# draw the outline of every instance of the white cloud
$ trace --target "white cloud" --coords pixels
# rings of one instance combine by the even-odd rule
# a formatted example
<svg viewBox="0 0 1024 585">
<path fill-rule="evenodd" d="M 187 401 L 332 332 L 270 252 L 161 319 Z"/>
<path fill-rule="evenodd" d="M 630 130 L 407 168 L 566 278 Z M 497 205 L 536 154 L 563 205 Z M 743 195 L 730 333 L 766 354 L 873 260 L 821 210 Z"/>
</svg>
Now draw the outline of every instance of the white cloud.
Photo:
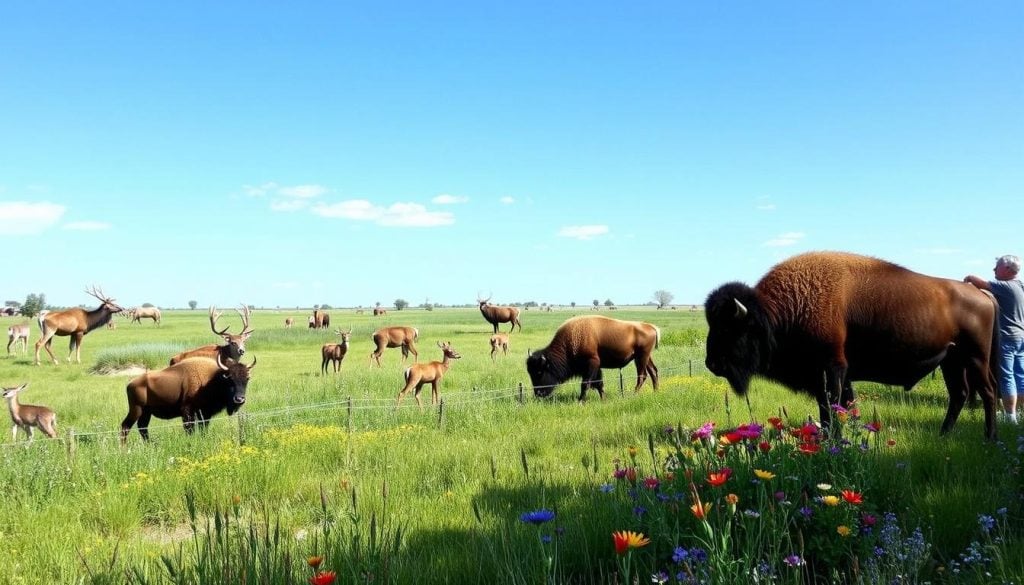
<svg viewBox="0 0 1024 585">
<path fill-rule="evenodd" d="M 348 219 L 359 221 L 369 221 L 381 226 L 396 227 L 433 227 L 454 224 L 454 215 L 449 212 L 428 211 L 423 205 L 413 203 L 396 203 L 387 207 L 377 206 L 366 200 L 351 200 L 338 203 L 317 205 L 312 208 L 312 212 L 323 217 Z"/>
<path fill-rule="evenodd" d="M 258 186 L 244 185 L 242 188 L 246 195 L 253 197 L 262 197 L 274 191 L 279 186 L 274 182 L 268 182 Z"/>
<path fill-rule="evenodd" d="M 93 231 L 99 231 L 109 229 L 112 225 L 106 222 L 92 221 L 78 221 L 74 222 L 68 222 L 61 227 L 66 230 Z"/>
<path fill-rule="evenodd" d="M 310 199 L 322 195 L 328 191 L 325 187 L 318 185 L 311 185 L 300 185 L 288 187 L 281 187 L 278 191 L 279 195 L 301 199 Z"/>
<path fill-rule="evenodd" d="M 447 194 L 442 194 L 435 197 L 431 200 L 432 203 L 440 205 L 457 204 L 469 202 L 469 198 L 465 196 L 458 196 Z"/>
<path fill-rule="evenodd" d="M 573 238 L 582 240 L 586 240 L 609 233 L 609 229 L 607 225 L 584 225 L 582 226 L 566 226 L 561 228 L 558 233 L 559 236 Z"/>
<path fill-rule="evenodd" d="M 499 200 L 502 204 L 509 205 L 513 204 L 515 203 L 515 199 L 513 197 L 509 196 L 504 196 L 499 199 Z"/>
<path fill-rule="evenodd" d="M 292 212 L 302 210 L 309 206 L 307 200 L 297 199 L 293 199 L 291 200 L 275 200 L 271 202 L 270 207 L 271 210 L 281 212 Z"/>
<path fill-rule="evenodd" d="M 46 202 L 35 203 L 15 201 L 16 202 L 0 202 L 0 234 L 11 235 L 22 235 L 39 233 L 57 224 L 67 209 L 63 206 Z"/>
<path fill-rule="evenodd" d="M 784 247 L 793 245 L 797 243 L 805 237 L 805 234 L 801 232 L 787 232 L 773 238 L 763 243 L 763 246 L 770 247 Z"/>
</svg>

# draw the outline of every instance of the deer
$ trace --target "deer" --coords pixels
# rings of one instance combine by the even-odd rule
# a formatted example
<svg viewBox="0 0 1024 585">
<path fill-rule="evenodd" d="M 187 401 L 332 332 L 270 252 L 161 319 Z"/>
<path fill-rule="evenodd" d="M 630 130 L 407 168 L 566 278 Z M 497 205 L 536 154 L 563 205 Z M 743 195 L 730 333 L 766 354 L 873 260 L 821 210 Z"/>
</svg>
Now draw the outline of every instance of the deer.
<svg viewBox="0 0 1024 585">
<path fill-rule="evenodd" d="M 495 355 L 500 348 L 506 356 L 509 348 L 509 334 L 505 333 L 496 333 L 490 337 L 491 354 L 492 362 L 495 361 Z"/>
<path fill-rule="evenodd" d="M 438 387 L 441 380 L 450 367 L 451 360 L 462 358 L 451 346 L 450 342 L 437 342 L 438 347 L 443 351 L 443 361 L 434 361 L 422 364 L 414 364 L 406 369 L 404 373 L 405 385 L 398 395 L 396 402 L 396 407 L 400 406 L 402 397 L 415 386 L 414 397 L 422 411 L 423 406 L 419 395 L 422 387 L 427 383 L 431 383 L 431 404 L 437 404 L 439 399 Z"/>
<path fill-rule="evenodd" d="M 251 310 L 247 305 L 243 304 L 241 309 L 236 309 L 242 318 L 243 329 L 239 334 L 235 335 L 227 333 L 229 326 L 217 331 L 216 324 L 217 320 L 222 316 L 222 312 L 217 312 L 213 305 L 209 310 L 209 318 L 211 330 L 215 335 L 222 337 L 225 342 L 224 345 L 211 344 L 179 353 L 170 359 L 170 365 L 174 365 L 187 358 L 200 356 L 212 358 L 219 356 L 225 363 L 229 360 L 238 361 L 245 352 L 245 341 L 249 338 L 253 331 L 250 324 Z"/>
<path fill-rule="evenodd" d="M 404 326 L 381 327 L 371 335 L 375 345 L 375 349 L 370 355 L 370 366 L 376 361 L 377 366 L 381 367 L 381 356 L 385 348 L 400 347 L 402 352 L 402 363 L 404 364 L 410 352 L 414 355 L 414 363 L 418 361 L 418 354 L 414 343 L 418 336 L 418 329 Z"/>
<path fill-rule="evenodd" d="M 511 323 L 510 333 L 514 331 L 517 325 L 521 333 L 521 324 L 519 320 L 520 310 L 515 307 L 494 306 L 489 303 L 490 297 L 483 299 L 478 298 L 477 299 L 481 313 L 486 320 L 493 325 L 493 333 L 499 333 L 499 324 L 507 322 Z"/>
<path fill-rule="evenodd" d="M 294 322 L 294 318 L 292 317 L 286 317 L 284 323 L 286 328 L 290 328 L 292 327 Z"/>
<path fill-rule="evenodd" d="M 27 346 L 31 331 L 30 325 L 28 324 L 11 325 L 8 330 L 9 341 L 7 347 L 7 352 L 9 356 L 11 353 L 11 345 L 14 344 L 16 354 L 19 342 L 20 342 L 23 352 L 27 354 Z"/>
<path fill-rule="evenodd" d="M 322 375 L 326 375 L 328 361 L 333 362 L 334 372 L 337 373 L 340 369 L 341 363 L 348 351 L 350 338 L 352 331 L 351 327 L 346 331 L 342 331 L 340 328 L 334 331 L 334 334 L 340 336 L 342 340 L 341 343 L 327 343 L 322 346 L 322 362 L 321 367 Z"/>
<path fill-rule="evenodd" d="M 71 362 L 71 352 L 75 353 L 76 362 L 81 363 L 80 357 L 81 345 L 85 334 L 108 323 L 113 315 L 123 312 L 123 308 L 115 303 L 113 298 L 108 297 L 93 285 L 92 290 L 86 289 L 86 293 L 98 299 L 102 303 L 98 308 L 88 311 L 78 307 L 59 311 L 50 311 L 39 315 L 38 321 L 42 335 L 35 345 L 35 365 L 40 365 L 40 350 L 44 347 L 55 365 L 60 363 L 54 355 L 51 348 L 53 336 L 70 336 L 68 362 Z"/>
<path fill-rule="evenodd" d="M 56 415 L 52 409 L 42 406 L 19 404 L 17 394 L 28 386 L 27 382 L 19 386 L 2 389 L 2 396 L 6 399 L 12 421 L 12 441 L 16 440 L 18 428 L 22 428 L 26 432 L 30 444 L 33 439 L 33 428 L 37 427 L 49 438 L 56 438 Z"/>
<path fill-rule="evenodd" d="M 140 307 L 131 309 L 131 323 L 141 323 L 142 318 L 148 318 L 153 320 L 154 324 L 159 325 L 161 321 L 161 313 L 158 307 Z"/>
</svg>

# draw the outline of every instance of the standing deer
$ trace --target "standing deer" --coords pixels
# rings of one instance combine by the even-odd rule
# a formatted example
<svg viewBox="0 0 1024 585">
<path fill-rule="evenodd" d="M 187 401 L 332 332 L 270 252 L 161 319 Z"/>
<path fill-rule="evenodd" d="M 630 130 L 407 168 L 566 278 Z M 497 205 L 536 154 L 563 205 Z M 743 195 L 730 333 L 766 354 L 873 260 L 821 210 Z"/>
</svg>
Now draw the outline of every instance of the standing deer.
<svg viewBox="0 0 1024 585">
<path fill-rule="evenodd" d="M 396 402 L 396 407 L 400 406 L 402 397 L 415 386 L 414 396 L 422 411 L 422 403 L 419 395 L 423 384 L 431 383 L 431 404 L 437 404 L 439 399 L 438 387 L 442 378 L 450 366 L 450 360 L 462 358 L 451 346 L 450 342 L 443 343 L 437 342 L 438 347 L 443 351 L 443 361 L 434 361 L 423 364 L 413 364 L 404 371 L 405 385 L 398 395 Z"/>
<path fill-rule="evenodd" d="M 161 321 L 161 313 L 158 307 L 139 307 L 131 310 L 131 323 L 141 323 L 142 318 L 148 318 L 153 320 L 154 324 L 159 325 Z"/>
<path fill-rule="evenodd" d="M 89 311 L 79 308 L 73 308 L 61 311 L 52 311 L 45 313 L 40 313 L 38 320 L 41 331 L 41 338 L 35 343 L 35 364 L 40 365 L 40 349 L 44 347 L 55 365 L 59 363 L 51 348 L 53 336 L 70 336 L 68 361 L 71 362 L 71 351 L 75 353 L 76 362 L 81 364 L 80 355 L 81 344 L 85 334 L 108 323 L 114 314 L 121 313 L 124 309 L 115 303 L 113 298 L 106 297 L 101 290 L 94 286 L 91 291 L 86 289 L 86 293 L 100 300 L 101 304 L 97 309 Z"/>
<path fill-rule="evenodd" d="M 490 296 L 486 299 L 477 299 L 479 304 L 479 308 L 485 319 L 493 325 L 493 333 L 499 333 L 499 324 L 508 322 L 512 324 L 509 333 L 513 332 L 518 324 L 521 333 L 521 324 L 519 320 L 520 310 L 515 307 L 511 307 L 497 306 L 489 304 Z"/>
<path fill-rule="evenodd" d="M 46 435 L 51 438 L 56 438 L 56 414 L 49 408 L 42 406 L 19 404 L 17 394 L 28 386 L 28 382 L 17 387 L 9 388 L 3 388 L 2 395 L 7 401 L 9 411 L 12 421 L 12 440 L 16 440 L 18 428 L 22 428 L 28 436 L 29 443 L 33 440 L 33 427 L 37 427 Z"/>
<path fill-rule="evenodd" d="M 370 366 L 375 360 L 379 368 L 381 364 L 381 356 L 385 348 L 400 347 L 402 352 L 402 363 L 404 364 L 410 352 L 414 355 L 414 363 L 418 361 L 418 354 L 414 343 L 418 336 L 418 330 L 412 327 L 400 326 L 392 326 L 378 329 L 373 333 L 372 338 L 376 349 L 370 354 Z"/>
<path fill-rule="evenodd" d="M 20 324 L 18 325 L 14 325 L 8 328 L 9 341 L 7 347 L 7 353 L 11 354 L 11 348 L 12 342 L 15 346 L 15 352 L 17 352 L 18 344 L 20 342 L 23 352 L 27 354 L 27 347 L 28 341 L 31 331 L 30 325 L 26 324 Z"/>
<path fill-rule="evenodd" d="M 214 334 L 222 337 L 225 342 L 225 345 L 210 344 L 180 353 L 170 359 L 170 365 L 174 365 L 187 358 L 199 356 L 213 358 L 219 355 L 226 364 L 228 360 L 238 361 L 245 352 L 245 342 L 253 332 L 250 323 L 251 311 L 249 307 L 243 304 L 241 309 L 236 309 L 242 318 L 243 330 L 238 335 L 227 334 L 228 326 L 219 331 L 216 328 L 216 322 L 223 313 L 216 311 L 214 306 L 210 306 L 209 313 L 210 327 Z"/>
<path fill-rule="evenodd" d="M 503 355 L 507 355 L 509 347 L 509 335 L 506 333 L 496 333 L 490 337 L 491 354 L 492 362 L 495 361 L 495 355 L 500 348 L 503 352 Z"/>
<path fill-rule="evenodd" d="M 287 317 L 285 320 L 285 326 L 286 328 L 290 328 L 293 326 L 294 320 L 292 317 Z"/>
<path fill-rule="evenodd" d="M 327 343 L 322 346 L 322 366 L 321 364 L 322 375 L 326 375 L 328 361 L 333 362 L 334 372 L 337 373 L 340 369 L 341 363 L 349 348 L 349 344 L 352 328 L 347 331 L 335 330 L 335 334 L 341 336 L 342 340 L 341 343 Z"/>
</svg>

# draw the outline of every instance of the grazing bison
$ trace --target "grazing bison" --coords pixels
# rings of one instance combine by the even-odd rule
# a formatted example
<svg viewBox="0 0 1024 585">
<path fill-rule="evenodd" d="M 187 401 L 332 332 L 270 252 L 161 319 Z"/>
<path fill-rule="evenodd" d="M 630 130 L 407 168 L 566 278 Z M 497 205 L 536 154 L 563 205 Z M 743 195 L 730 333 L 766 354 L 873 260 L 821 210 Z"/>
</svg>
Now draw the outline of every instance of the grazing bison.
<svg viewBox="0 0 1024 585">
<path fill-rule="evenodd" d="M 995 438 L 995 369 L 989 359 L 998 335 L 998 308 L 993 298 L 970 284 L 923 275 L 879 259 L 838 252 L 813 252 L 793 257 L 773 267 L 753 288 L 738 282 L 727 283 L 710 293 L 704 306 L 709 327 L 706 364 L 710 371 L 727 379 L 736 394 L 745 395 L 752 376 L 759 375 L 815 397 L 823 424 L 831 421 L 831 404 L 847 405 L 855 399 L 851 382 L 861 380 L 901 386 L 908 390 L 936 367 L 941 367 L 949 395 L 949 406 L 940 431 L 945 434 L 953 427 L 970 391 L 981 394 L 985 411 L 985 436 Z"/>
<path fill-rule="evenodd" d="M 511 307 L 497 306 L 489 304 L 490 296 L 486 299 L 478 299 L 479 308 L 484 318 L 493 325 L 493 333 L 499 333 L 499 324 L 508 322 L 511 323 L 510 333 L 514 331 L 517 325 L 521 333 L 521 324 L 519 320 L 520 310 L 515 307 Z"/>
<path fill-rule="evenodd" d="M 653 350 L 659 346 L 660 330 L 652 324 L 634 321 L 624 321 L 603 316 L 591 315 L 571 318 L 562 324 L 547 347 L 535 352 L 527 358 L 526 364 L 536 396 L 545 397 L 551 394 L 555 386 L 575 376 L 582 376 L 580 400 L 584 400 L 587 389 L 594 386 L 603 400 L 603 384 L 601 368 L 622 368 L 635 359 L 637 374 L 636 392 L 649 376 L 655 391 L 658 386 L 658 370 L 652 358 Z"/>
<path fill-rule="evenodd" d="M 181 418 L 185 432 L 191 433 L 196 423 L 205 428 L 210 418 L 224 410 L 231 416 L 244 404 L 251 371 L 256 365 L 255 357 L 251 366 L 231 361 L 225 365 L 218 355 L 216 359 L 201 357 L 189 358 L 158 371 L 144 373 L 127 384 L 128 412 L 121 425 L 120 442 L 124 443 L 131 428 L 138 421 L 138 430 L 143 439 L 148 441 L 148 427 L 151 417 L 155 416 L 160 419 Z"/>
</svg>

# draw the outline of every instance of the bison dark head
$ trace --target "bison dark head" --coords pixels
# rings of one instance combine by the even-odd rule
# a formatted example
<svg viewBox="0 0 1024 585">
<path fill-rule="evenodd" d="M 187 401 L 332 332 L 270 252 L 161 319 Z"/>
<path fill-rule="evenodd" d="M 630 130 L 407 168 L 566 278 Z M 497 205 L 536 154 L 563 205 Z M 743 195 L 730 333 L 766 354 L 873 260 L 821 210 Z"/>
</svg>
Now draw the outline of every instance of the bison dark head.
<svg viewBox="0 0 1024 585">
<path fill-rule="evenodd" d="M 230 360 L 225 364 L 221 360 L 218 353 L 217 359 L 217 363 L 221 370 L 221 374 L 226 382 L 226 386 L 230 395 L 230 400 L 226 406 L 229 415 L 234 414 L 246 402 L 246 392 L 250 377 L 250 371 L 256 366 L 256 359 L 254 356 L 252 365 L 248 366 L 236 361 Z"/>
<path fill-rule="evenodd" d="M 709 329 L 706 345 L 706 365 L 711 372 L 726 379 L 737 394 L 743 395 L 747 392 L 752 376 L 764 372 L 767 368 L 774 344 L 771 325 L 754 289 L 742 283 L 732 281 L 711 292 L 705 301 L 705 311 Z"/>
<path fill-rule="evenodd" d="M 564 380 L 564 378 L 560 379 L 559 374 L 560 369 L 555 367 L 551 359 L 542 349 L 533 353 L 527 358 L 526 363 L 527 370 L 530 376 L 535 396 L 542 398 L 550 396 L 556 386 Z"/>
</svg>

